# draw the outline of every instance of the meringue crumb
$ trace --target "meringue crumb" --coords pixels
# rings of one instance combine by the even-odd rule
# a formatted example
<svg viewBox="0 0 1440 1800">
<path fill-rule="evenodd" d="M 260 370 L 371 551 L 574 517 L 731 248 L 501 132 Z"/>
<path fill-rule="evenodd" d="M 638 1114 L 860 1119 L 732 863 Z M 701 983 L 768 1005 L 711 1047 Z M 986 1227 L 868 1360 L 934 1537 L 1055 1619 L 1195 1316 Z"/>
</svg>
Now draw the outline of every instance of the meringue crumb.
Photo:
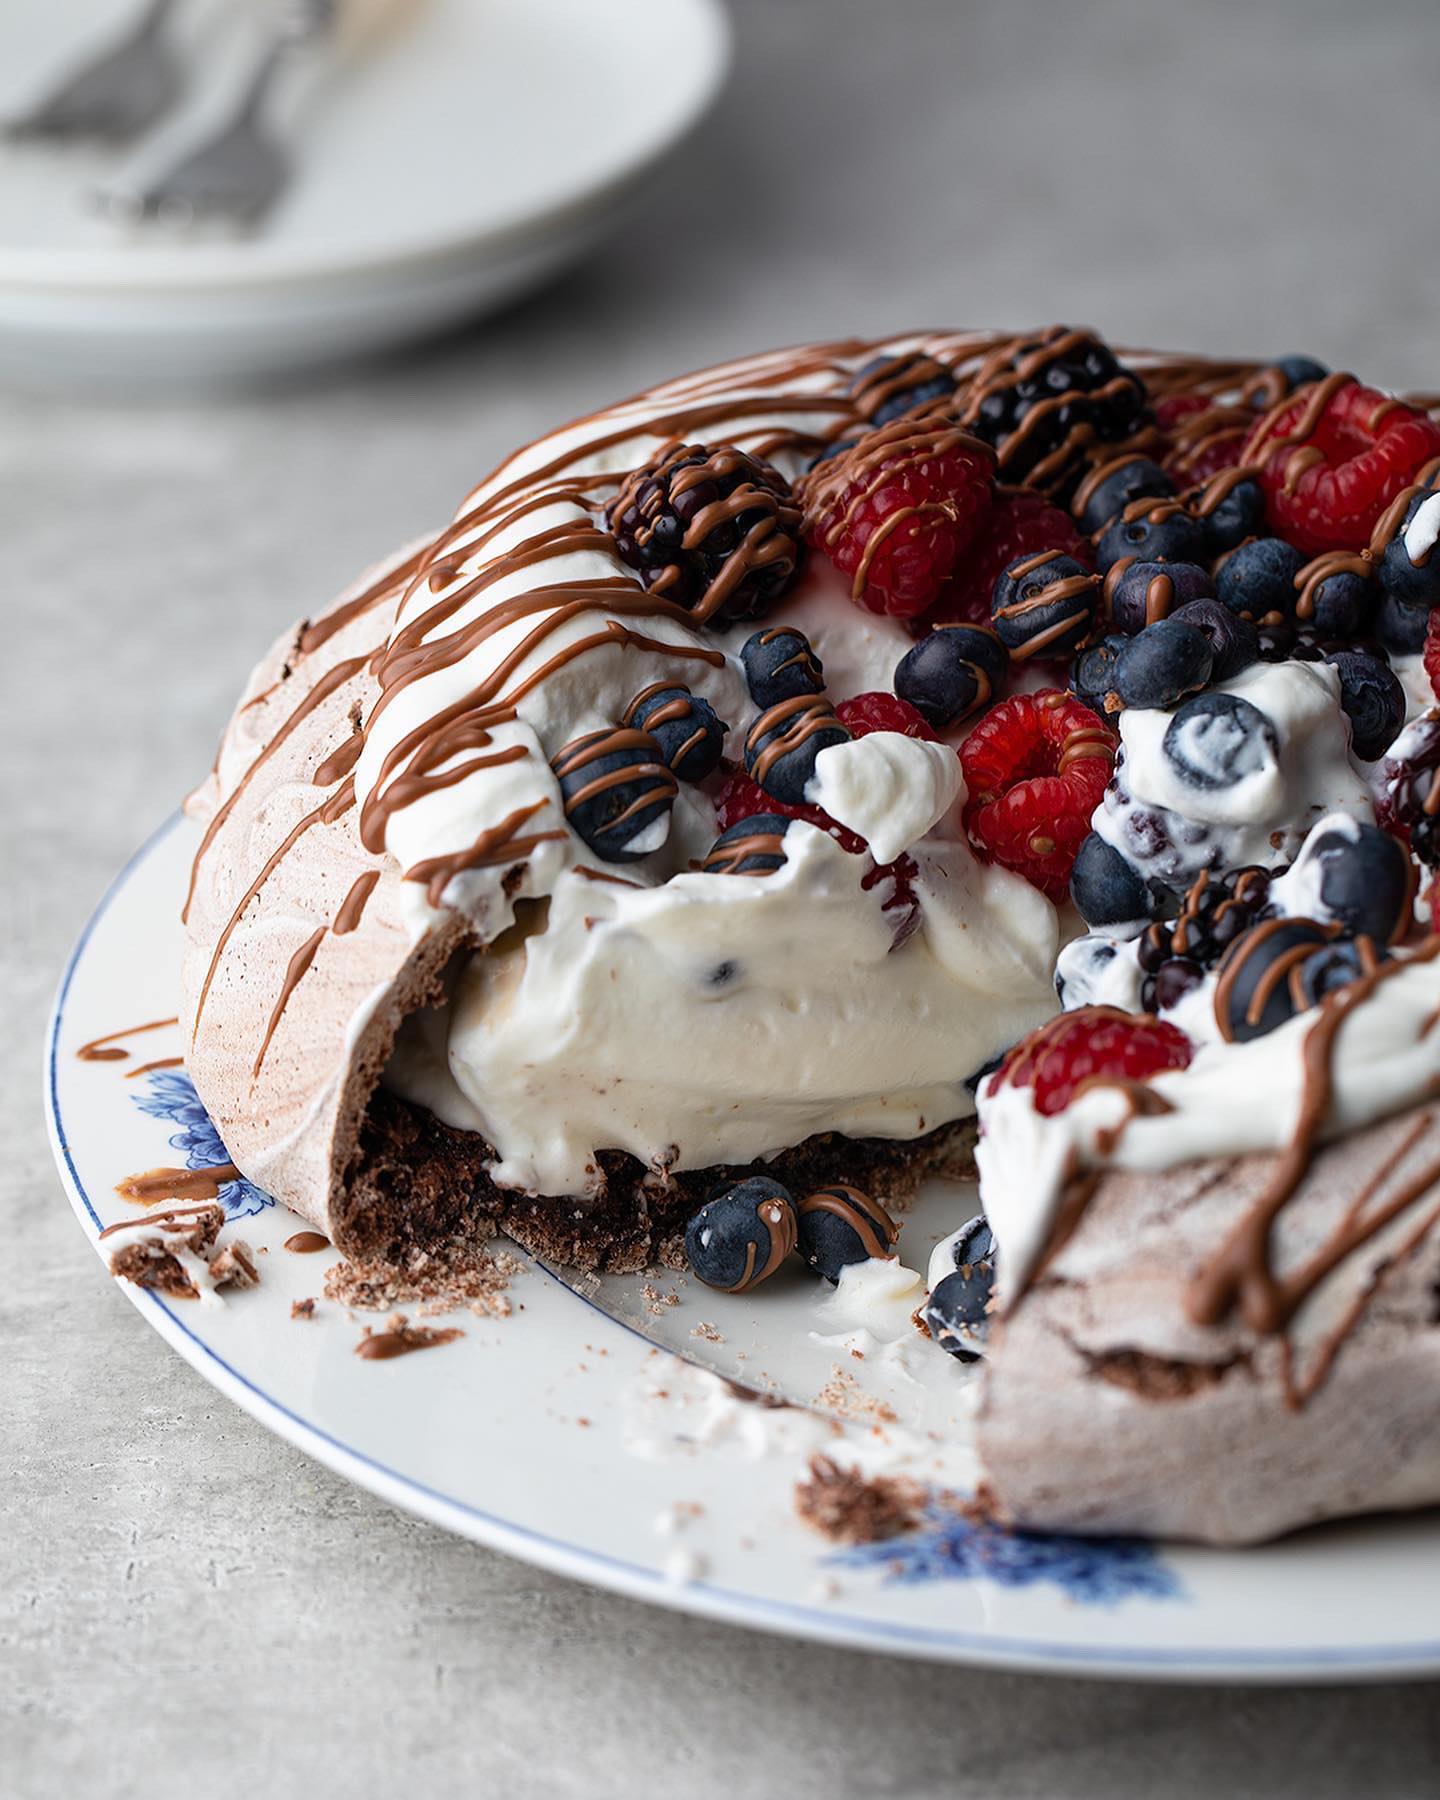
<svg viewBox="0 0 1440 1800">
<path fill-rule="evenodd" d="M 897 1416 L 892 1407 L 866 1393 L 854 1376 L 837 1363 L 832 1365 L 831 1378 L 814 1397 L 811 1404 L 815 1407 L 854 1421 L 866 1420 L 887 1424 L 896 1422 Z"/>
<path fill-rule="evenodd" d="M 724 1335 L 716 1328 L 714 1324 L 707 1321 L 701 1321 L 691 1328 L 690 1334 L 691 1338 L 698 1338 L 713 1343 L 725 1343 Z"/>
</svg>

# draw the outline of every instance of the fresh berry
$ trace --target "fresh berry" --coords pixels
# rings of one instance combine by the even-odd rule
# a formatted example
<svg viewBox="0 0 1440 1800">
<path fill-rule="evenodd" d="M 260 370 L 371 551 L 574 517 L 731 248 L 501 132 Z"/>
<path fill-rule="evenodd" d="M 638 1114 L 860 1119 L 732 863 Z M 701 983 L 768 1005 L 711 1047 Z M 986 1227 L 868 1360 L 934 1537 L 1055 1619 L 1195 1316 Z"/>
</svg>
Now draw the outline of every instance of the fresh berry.
<svg viewBox="0 0 1440 1800">
<path fill-rule="evenodd" d="M 876 731 L 893 732 L 924 740 L 937 741 L 935 732 L 916 706 L 907 699 L 896 694 L 875 690 L 855 695 L 840 702 L 836 708 L 836 715 L 854 738 L 862 738 Z"/>
<path fill-rule="evenodd" d="M 852 449 L 813 469 L 804 480 L 805 535 L 850 581 L 851 598 L 872 612 L 912 618 L 932 606 L 984 524 L 990 505 L 994 457 L 986 444 L 947 420 L 902 418 L 863 437 Z"/>
<path fill-rule="evenodd" d="M 1210 692 L 1186 701 L 1173 715 L 1162 740 L 1162 752 L 1182 781 L 1200 792 L 1215 793 L 1279 763 L 1279 744 L 1272 721 L 1247 699 L 1223 692 Z"/>
<path fill-rule="evenodd" d="M 1299 593 L 1296 605 L 1297 617 L 1319 638 L 1357 638 L 1368 629 L 1381 592 L 1372 575 L 1342 568 L 1326 573 L 1321 566 L 1301 570 L 1297 578 Z"/>
<path fill-rule="evenodd" d="M 1245 446 L 1244 461 L 1258 465 L 1272 527 L 1310 555 L 1329 549 L 1365 549 L 1380 514 L 1440 451 L 1440 426 L 1417 410 L 1353 380 L 1337 376 L 1302 391 L 1261 417 Z"/>
<path fill-rule="evenodd" d="M 997 633 L 988 627 L 960 623 L 940 625 L 908 651 L 896 667 L 894 678 L 896 695 L 915 708 L 936 731 L 946 730 L 990 703 L 1003 689 L 1009 665 L 1009 656 Z"/>
<path fill-rule="evenodd" d="M 1194 403 L 1183 413 L 1171 411 L 1166 429 L 1172 442 L 1161 463 L 1183 489 L 1206 483 L 1234 470 L 1241 463 L 1244 444 L 1255 419 L 1251 409 L 1201 396 L 1189 396 Z"/>
<path fill-rule="evenodd" d="M 959 749 L 968 792 L 963 823 L 981 860 L 996 862 L 1020 874 L 1058 903 L 1065 898 L 1076 855 L 1113 769 L 1116 739 L 1093 712 L 1057 689 L 1002 700 L 983 716 Z"/>
<path fill-rule="evenodd" d="M 824 687 L 823 667 L 805 635 L 792 626 L 761 628 L 742 645 L 740 656 L 749 694 L 756 706 L 765 709 L 788 699 L 822 692 Z"/>
<path fill-rule="evenodd" d="M 1365 936 L 1382 945 L 1398 941 L 1410 922 L 1414 888 L 1413 864 L 1398 837 L 1360 820 L 1311 831 L 1288 879 L 1318 922 L 1336 925 L 1346 937 Z"/>
<path fill-rule="evenodd" d="M 1176 499 L 1134 500 L 1104 528 L 1095 539 L 1096 568 L 1105 572 L 1124 557 L 1147 562 L 1204 563 L 1207 551 L 1205 527 Z"/>
<path fill-rule="evenodd" d="M 1035 1111 L 1047 1116 L 1062 1112 L 1084 1084 L 1102 1080 L 1145 1080 L 1163 1072 L 1187 1068 L 1193 1054 L 1190 1039 L 1173 1025 L 1142 1015 L 1129 1014 L 1107 1006 L 1089 1006 L 1063 1014 L 1022 1041 L 1011 1052 L 992 1081 L 995 1087 L 1007 1084 L 1033 1089 Z"/>
<path fill-rule="evenodd" d="M 1212 657 L 1211 681 L 1217 684 L 1223 683 L 1253 664 L 1259 658 L 1259 639 L 1257 630 L 1251 622 L 1233 613 L 1216 598 L 1198 598 L 1179 606 L 1171 615 L 1172 619 L 1184 622 L 1202 633 L 1209 643 Z"/>
<path fill-rule="evenodd" d="M 1389 654 L 1404 656 L 1423 652 L 1433 614 L 1429 608 L 1409 606 L 1383 590 L 1374 614 L 1373 627 L 1376 635 Z"/>
<path fill-rule="evenodd" d="M 1353 753 L 1362 761 L 1375 761 L 1384 755 L 1404 725 L 1407 708 L 1405 689 L 1389 665 L 1355 649 L 1333 652 L 1325 659 L 1336 671 L 1340 680 L 1340 703 L 1350 723 Z"/>
<path fill-rule="evenodd" d="M 1081 535 L 1068 514 L 1031 489 L 997 487 L 988 523 L 965 554 L 956 573 L 927 617 L 927 623 L 967 622 L 988 625 L 995 582 L 1006 568 L 1024 557 L 1057 550 L 1091 568 L 1094 557 L 1088 540 Z"/>
<path fill-rule="evenodd" d="M 1256 623 L 1293 620 L 1298 597 L 1296 578 L 1305 563 L 1304 555 L 1282 539 L 1271 537 L 1247 540 L 1222 558 L 1215 571 L 1216 596 L 1233 612 Z"/>
<path fill-rule="evenodd" d="M 1146 709 L 1173 707 L 1187 695 L 1198 692 L 1210 680 L 1213 658 L 1208 638 L 1193 626 L 1175 618 L 1162 618 L 1129 640 L 1116 665 L 1114 688 L 1122 706 Z"/>
<path fill-rule="evenodd" d="M 727 727 L 707 700 L 680 686 L 661 681 L 645 689 L 631 701 L 622 717 L 622 724 L 645 730 L 658 742 L 664 760 L 677 779 L 694 784 L 708 777 L 720 764 Z"/>
<path fill-rule="evenodd" d="M 996 448 L 1001 479 L 1024 483 L 1065 498 L 1084 470 L 1087 448 L 1096 443 L 1124 443 L 1149 422 L 1144 385 L 1138 376 L 1122 366 L 1108 347 L 1089 331 L 1055 326 L 1034 339 L 997 349 L 976 373 L 964 420 Z"/>
<path fill-rule="evenodd" d="M 1216 1015 L 1223 1034 L 1232 1041 L 1245 1042 L 1270 1033 L 1302 1010 L 1302 996 L 1296 992 L 1301 969 L 1310 956 L 1332 942 L 1334 930 L 1307 918 L 1270 920 L 1236 940 L 1219 965 L 1222 978 L 1216 994 Z"/>
<path fill-rule="evenodd" d="M 804 1262 L 825 1279 L 836 1284 L 845 1266 L 891 1255 L 900 1229 L 878 1201 L 852 1186 L 838 1184 L 807 1195 L 798 1204 L 798 1247 Z"/>
<path fill-rule="evenodd" d="M 769 465 L 732 446 L 674 444 L 656 460 L 628 474 L 606 512 L 618 554 L 652 593 L 694 613 L 700 620 L 729 621 L 760 616 L 791 586 L 801 561 L 800 509 L 785 478 Z"/>
<path fill-rule="evenodd" d="M 954 393 L 957 384 L 953 372 L 924 351 L 913 350 L 894 355 L 875 358 L 865 364 L 850 381 L 850 392 L 857 412 L 872 427 L 881 427 L 904 415 L 944 399 Z"/>
<path fill-rule="evenodd" d="M 1247 405 L 1262 410 L 1270 408 L 1302 386 L 1325 379 L 1330 372 L 1324 364 L 1305 355 L 1291 355 L 1282 358 L 1260 370 L 1246 386 L 1243 397 Z"/>
<path fill-rule="evenodd" d="M 1079 701 L 1101 716 L 1113 709 L 1107 703 L 1114 692 L 1114 673 L 1120 654 L 1130 641 L 1126 635 L 1113 633 L 1078 653 L 1071 664 L 1069 687 Z"/>
<path fill-rule="evenodd" d="M 1178 1003 L 1219 960 L 1239 937 L 1276 911 L 1270 874 L 1249 866 L 1217 876 L 1202 871 L 1184 895 L 1176 919 L 1151 923 L 1136 940 L 1136 954 L 1142 974 L 1141 1003 L 1147 1011 L 1164 1011 Z"/>
<path fill-rule="evenodd" d="M 953 1272 L 942 1276 L 930 1293 L 919 1315 L 939 1348 L 965 1363 L 980 1360 L 995 1277 L 997 1248 L 987 1221 L 980 1214 L 959 1231 L 952 1246 Z"/>
<path fill-rule="evenodd" d="M 1103 584 L 1104 610 L 1117 631 L 1133 635 L 1192 600 L 1214 598 L 1214 581 L 1204 569 L 1193 563 L 1131 560 L 1127 557 L 1111 565 Z"/>
<path fill-rule="evenodd" d="M 1093 928 L 1125 924 L 1149 917 L 1153 908 L 1152 896 L 1146 883 L 1119 852 L 1093 830 L 1082 842 L 1076 857 L 1071 880 L 1071 897 L 1086 923 Z"/>
<path fill-rule="evenodd" d="M 621 726 L 594 730 L 571 742 L 555 755 L 551 765 L 560 787 L 567 822 L 599 858 L 614 862 L 633 861 L 658 849 L 666 841 L 677 783 L 657 740 L 644 730 Z"/>
<path fill-rule="evenodd" d="M 744 762 L 746 771 L 772 799 L 794 804 L 805 803 L 807 786 L 814 776 L 816 759 L 822 750 L 847 741 L 851 737 L 824 695 L 801 695 L 766 709 L 753 721 L 744 741 Z"/>
<path fill-rule="evenodd" d="M 1219 555 L 1236 547 L 1249 537 L 1260 535 L 1264 528 L 1265 496 L 1259 482 L 1250 477 L 1236 479 L 1236 471 L 1217 478 L 1187 498 L 1190 508 L 1204 525 L 1211 555 Z"/>
<path fill-rule="evenodd" d="M 1384 546 L 1379 569 L 1380 579 L 1388 593 L 1407 606 L 1433 608 L 1440 606 L 1440 556 L 1437 552 L 1437 543 L 1440 539 L 1440 492 L 1421 491 L 1409 501 L 1393 535 Z"/>
<path fill-rule="evenodd" d="M 783 839 L 792 821 L 790 817 L 774 812 L 755 811 L 741 816 L 723 828 L 701 866 L 705 872 L 733 875 L 768 875 L 781 867 L 785 860 Z"/>
<path fill-rule="evenodd" d="M 1156 427 L 1164 436 L 1171 437 L 1186 419 L 1196 417 L 1211 409 L 1214 403 L 1206 394 L 1195 392 L 1179 392 L 1162 396 L 1153 403 L 1153 414 Z"/>
<path fill-rule="evenodd" d="M 1440 710 L 1432 710 L 1411 721 L 1394 741 L 1375 774 L 1373 790 L 1377 820 L 1381 827 L 1408 841 L 1416 856 L 1429 866 L 1440 866 Z"/>
<path fill-rule="evenodd" d="M 1351 938 L 1342 940 L 1317 950 L 1305 958 L 1298 971 L 1298 983 L 1305 1010 L 1320 1004 L 1326 996 L 1372 972 L 1378 962 L 1388 960 L 1386 953 L 1371 942 Z"/>
<path fill-rule="evenodd" d="M 1423 645 L 1423 665 L 1430 682 L 1432 692 L 1440 699 L 1440 611 L 1432 611 L 1428 616 L 1426 636 Z"/>
<path fill-rule="evenodd" d="M 1071 501 L 1071 512 L 1087 536 L 1103 530 L 1117 514 L 1135 499 L 1172 497 L 1176 491 L 1173 479 L 1149 458 L 1137 453 L 1126 453 L 1093 469 L 1081 482 Z"/>
<path fill-rule="evenodd" d="M 991 607 L 991 622 L 1002 644 L 1015 661 L 1067 659 L 1092 633 L 1099 601 L 1101 578 L 1075 559 L 1053 551 L 1024 557 L 1001 573 L 996 582 Z"/>
<path fill-rule="evenodd" d="M 745 1292 L 773 1274 L 797 1245 L 797 1218 L 792 1197 L 781 1184 L 764 1176 L 752 1176 L 716 1193 L 690 1220 L 685 1233 L 686 1258 L 693 1273 L 706 1285 L 732 1292 Z"/>
</svg>

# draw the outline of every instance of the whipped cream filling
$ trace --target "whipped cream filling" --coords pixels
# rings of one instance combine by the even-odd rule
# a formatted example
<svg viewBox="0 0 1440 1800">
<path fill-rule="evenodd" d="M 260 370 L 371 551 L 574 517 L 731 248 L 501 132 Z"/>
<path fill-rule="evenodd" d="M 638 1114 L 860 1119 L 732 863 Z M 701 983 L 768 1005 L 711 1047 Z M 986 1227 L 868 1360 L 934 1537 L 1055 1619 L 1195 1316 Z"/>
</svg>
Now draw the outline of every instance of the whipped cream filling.
<svg viewBox="0 0 1440 1800">
<path fill-rule="evenodd" d="M 544 930 L 473 957 L 446 1012 L 432 1015 L 403 1036 L 386 1078 L 389 1085 L 458 1128 L 480 1131 L 501 1151 L 492 1175 L 500 1184 L 551 1195 L 595 1189 L 597 1149 L 624 1149 L 655 1169 L 692 1168 L 768 1157 L 822 1130 L 893 1139 L 914 1137 L 974 1111 L 965 1078 L 1055 1010 L 1050 974 L 1057 942 L 1057 914 L 1044 898 L 1015 876 L 979 865 L 962 842 L 937 838 L 912 845 L 921 922 L 897 943 L 905 906 L 884 910 L 885 885 L 863 888 L 873 860 L 845 852 L 826 832 L 798 823 L 787 833 L 785 865 L 766 877 L 686 872 L 657 887 L 631 887 L 570 872 L 556 884 Z"/>
<path fill-rule="evenodd" d="M 1283 1149 L 1294 1137 L 1305 1088 L 1305 1041 L 1321 1016 L 1318 1011 L 1300 1014 L 1269 1034 L 1242 1044 L 1202 1043 L 1188 1069 L 1160 1074 L 1148 1084 L 1172 1109 L 1156 1116 L 1134 1115 L 1123 1089 L 1098 1085 L 1083 1092 L 1059 1114 L 1038 1113 L 1031 1089 L 985 1082 L 980 1099 L 982 1135 L 977 1151 L 982 1203 L 998 1245 L 997 1277 L 1001 1301 L 1028 1278 L 1049 1239 L 1066 1182 L 1076 1173 L 1107 1168 L 1159 1172 L 1196 1160 Z M 1332 1094 L 1321 1138 L 1336 1138 L 1434 1097 L 1440 1082 L 1440 958 L 1411 962 L 1345 1017 L 1337 1034 L 1331 1059 Z"/>
</svg>

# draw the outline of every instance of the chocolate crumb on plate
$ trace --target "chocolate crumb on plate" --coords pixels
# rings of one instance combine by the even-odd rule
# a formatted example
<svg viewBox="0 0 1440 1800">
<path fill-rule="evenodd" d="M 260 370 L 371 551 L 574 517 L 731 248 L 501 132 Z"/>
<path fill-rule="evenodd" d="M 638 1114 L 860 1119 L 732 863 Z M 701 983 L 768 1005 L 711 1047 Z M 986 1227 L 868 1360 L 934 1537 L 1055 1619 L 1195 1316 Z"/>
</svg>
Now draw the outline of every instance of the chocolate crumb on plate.
<svg viewBox="0 0 1440 1800">
<path fill-rule="evenodd" d="M 806 1478 L 796 1483 L 794 1493 L 796 1513 L 804 1524 L 836 1543 L 863 1544 L 891 1538 L 913 1528 L 919 1521 L 925 1497 L 923 1488 L 911 1479 L 885 1476 L 864 1477 L 856 1467 L 843 1468 L 827 1455 L 812 1456 Z"/>
</svg>

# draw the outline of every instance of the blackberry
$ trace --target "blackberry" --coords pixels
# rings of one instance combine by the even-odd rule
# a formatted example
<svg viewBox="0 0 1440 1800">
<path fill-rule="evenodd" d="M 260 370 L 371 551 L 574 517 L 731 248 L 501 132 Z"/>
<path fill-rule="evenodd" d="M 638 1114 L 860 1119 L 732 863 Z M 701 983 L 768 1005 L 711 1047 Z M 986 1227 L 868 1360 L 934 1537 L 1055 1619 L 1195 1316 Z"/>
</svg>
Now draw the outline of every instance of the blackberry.
<svg viewBox="0 0 1440 1800">
<path fill-rule="evenodd" d="M 1425 714 L 1410 722 L 1390 746 L 1377 771 L 1374 783 L 1376 818 L 1382 828 L 1408 840 L 1416 857 L 1430 868 L 1440 867 L 1440 716 Z"/>
<path fill-rule="evenodd" d="M 975 376 L 962 421 L 996 448 L 1001 480 L 1033 486 L 1067 500 L 1087 467 L 1087 447 L 1095 443 L 1122 444 L 1152 421 L 1142 380 L 1121 364 L 1102 340 L 1086 330 L 1054 326 L 1038 337 L 994 352 Z"/>
<path fill-rule="evenodd" d="M 1138 939 L 1137 954 L 1142 974 L 1141 1001 L 1146 1011 L 1157 1012 L 1173 1006 L 1215 966 L 1230 946 L 1254 926 L 1277 912 L 1271 898 L 1272 872 L 1249 866 L 1218 877 L 1202 873 L 1185 895 L 1178 917 L 1171 921 L 1157 921 L 1148 926 Z"/>
<path fill-rule="evenodd" d="M 719 623 L 759 616 L 769 610 L 791 585 L 802 561 L 801 510 L 783 476 L 769 465 L 732 446 L 672 444 L 657 460 L 629 474 L 605 513 L 619 557 L 635 570 L 646 589 L 708 621 Z"/>
</svg>

